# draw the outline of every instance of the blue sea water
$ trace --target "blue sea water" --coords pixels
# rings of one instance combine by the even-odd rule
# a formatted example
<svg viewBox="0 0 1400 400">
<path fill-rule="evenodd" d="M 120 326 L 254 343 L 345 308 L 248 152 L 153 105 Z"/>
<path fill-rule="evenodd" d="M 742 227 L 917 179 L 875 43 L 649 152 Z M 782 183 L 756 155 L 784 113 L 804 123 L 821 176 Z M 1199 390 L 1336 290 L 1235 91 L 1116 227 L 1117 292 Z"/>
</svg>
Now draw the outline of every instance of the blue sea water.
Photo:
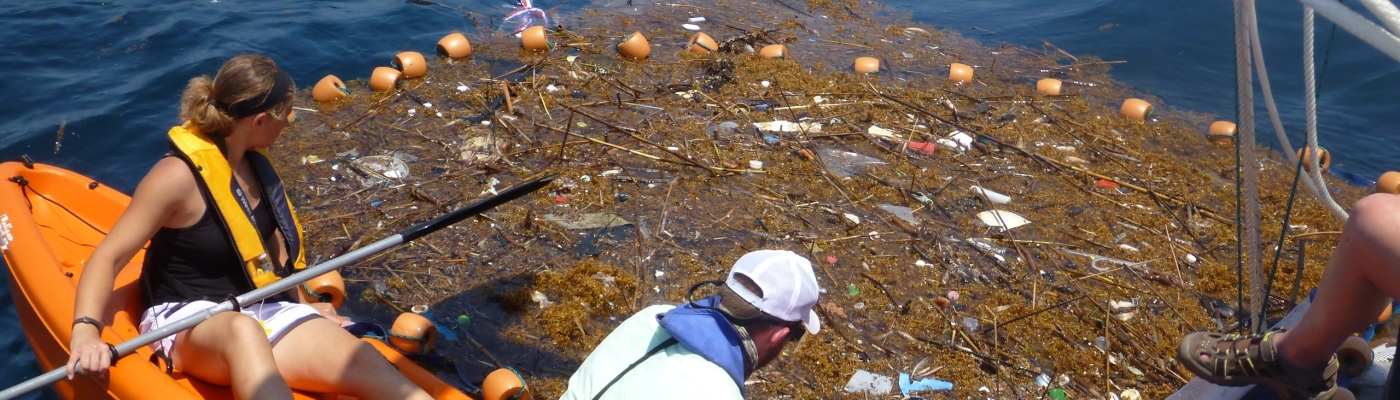
<svg viewBox="0 0 1400 400">
<path fill-rule="evenodd" d="M 42 162 L 65 166 L 127 192 L 165 150 L 162 133 L 177 121 L 178 98 L 189 77 L 213 73 L 228 56 L 243 52 L 268 53 L 305 88 L 327 73 L 356 79 L 402 50 L 431 51 L 432 44 L 447 30 L 475 30 L 464 11 L 500 16 L 510 8 L 505 0 L 443 0 L 437 5 L 422 5 L 400 0 L 293 1 L 197 0 L 105 2 L 94 1 L 0 2 L 0 94 L 0 160 L 10 160 L 27 153 Z M 966 1 L 886 0 L 892 10 L 911 14 L 916 21 L 951 29 L 990 44 L 1008 43 L 1038 48 L 1042 39 L 1075 54 L 1127 61 L 1114 66 L 1114 77 L 1163 99 L 1168 107 L 1234 117 L 1233 17 L 1229 1 L 1031 0 Z M 1400 64 L 1318 18 L 1320 138 L 1334 153 L 1334 167 L 1373 179 L 1385 170 L 1400 170 L 1400 145 L 1386 140 L 1396 128 L 1394 93 L 1400 86 Z M 1263 46 L 1286 129 L 1297 145 L 1302 138 L 1301 5 L 1292 1 L 1261 2 L 1260 18 Z M 5 286 L 0 286 L 0 342 L 7 357 L 0 364 L 0 387 L 7 387 L 41 373 L 28 349 Z M 1272 141 L 1272 128 L 1261 118 L 1258 133 L 1264 144 Z M 55 155 L 55 138 L 62 124 L 62 145 Z M 538 0 L 539 6 L 552 7 L 551 0 Z M 563 10 L 581 7 L 571 2 Z"/>
</svg>

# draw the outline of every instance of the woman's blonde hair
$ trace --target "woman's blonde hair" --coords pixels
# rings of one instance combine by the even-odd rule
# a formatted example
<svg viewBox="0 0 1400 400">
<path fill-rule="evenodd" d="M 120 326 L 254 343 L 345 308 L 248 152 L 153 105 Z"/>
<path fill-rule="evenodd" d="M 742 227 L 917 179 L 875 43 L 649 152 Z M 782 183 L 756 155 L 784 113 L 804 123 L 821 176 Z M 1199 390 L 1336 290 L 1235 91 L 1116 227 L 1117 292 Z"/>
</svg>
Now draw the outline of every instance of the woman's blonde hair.
<svg viewBox="0 0 1400 400">
<path fill-rule="evenodd" d="M 250 115 L 231 114 L 230 110 L 236 105 L 261 102 L 264 97 L 279 95 L 269 92 L 277 86 L 279 79 L 286 79 L 273 60 L 263 54 L 244 54 L 233 57 L 224 63 L 214 78 L 200 76 L 190 80 L 182 96 L 180 116 L 200 128 L 204 133 L 212 137 L 225 137 L 236 120 Z M 295 87 L 293 83 L 280 102 L 260 112 L 267 112 L 274 118 L 280 120 L 290 111 Z"/>
</svg>

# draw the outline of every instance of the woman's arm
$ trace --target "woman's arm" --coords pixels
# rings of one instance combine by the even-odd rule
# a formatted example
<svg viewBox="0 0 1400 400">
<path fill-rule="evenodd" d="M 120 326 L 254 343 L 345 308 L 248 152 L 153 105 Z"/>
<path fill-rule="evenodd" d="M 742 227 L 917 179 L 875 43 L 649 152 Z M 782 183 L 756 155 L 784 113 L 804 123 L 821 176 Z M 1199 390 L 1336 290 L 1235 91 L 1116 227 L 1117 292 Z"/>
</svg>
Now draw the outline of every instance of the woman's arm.
<svg viewBox="0 0 1400 400">
<path fill-rule="evenodd" d="M 74 319 L 86 317 L 101 321 L 114 284 L 114 280 L 120 266 L 127 264 L 158 229 L 173 222 L 180 226 L 189 219 L 191 195 L 202 201 L 192 173 L 181 159 L 166 157 L 157 163 L 139 184 L 130 204 L 107 235 L 97 246 L 84 267 L 77 289 Z M 69 380 L 77 373 L 105 373 L 111 362 L 109 348 L 102 342 L 98 328 L 90 324 L 75 324 L 67 364 Z"/>
</svg>

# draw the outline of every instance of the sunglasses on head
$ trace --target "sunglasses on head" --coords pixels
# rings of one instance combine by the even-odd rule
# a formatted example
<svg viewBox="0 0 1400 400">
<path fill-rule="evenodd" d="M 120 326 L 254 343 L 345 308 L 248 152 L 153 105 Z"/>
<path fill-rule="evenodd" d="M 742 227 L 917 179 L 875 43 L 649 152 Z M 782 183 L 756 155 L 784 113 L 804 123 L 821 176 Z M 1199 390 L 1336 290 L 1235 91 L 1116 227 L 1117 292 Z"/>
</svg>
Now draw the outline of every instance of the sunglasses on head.
<svg viewBox="0 0 1400 400">
<path fill-rule="evenodd" d="M 786 321 L 761 311 L 756 317 L 742 318 L 738 317 L 721 308 L 701 305 L 693 300 L 694 292 L 702 286 L 711 285 L 718 287 L 725 285 L 725 281 L 715 280 L 698 282 L 689 288 L 685 296 L 685 300 L 692 308 L 713 310 L 719 313 L 734 325 L 746 327 L 758 322 L 766 322 L 775 325 L 789 327 L 788 341 L 798 342 L 806 332 L 805 326 L 799 321 Z"/>
</svg>

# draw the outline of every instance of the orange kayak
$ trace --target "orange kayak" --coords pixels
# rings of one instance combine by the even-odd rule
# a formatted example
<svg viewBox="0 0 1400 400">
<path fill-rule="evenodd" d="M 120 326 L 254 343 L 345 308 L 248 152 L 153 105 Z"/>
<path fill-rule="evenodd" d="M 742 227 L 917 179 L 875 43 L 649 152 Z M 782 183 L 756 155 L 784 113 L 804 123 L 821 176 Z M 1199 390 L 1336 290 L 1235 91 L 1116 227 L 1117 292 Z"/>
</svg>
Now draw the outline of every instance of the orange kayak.
<svg viewBox="0 0 1400 400">
<path fill-rule="evenodd" d="M 10 290 L 25 334 L 41 367 L 46 371 L 63 366 L 68 360 L 74 297 L 85 261 L 131 201 L 128 196 L 79 174 L 53 166 L 7 162 L 0 165 L 0 216 L 0 247 L 10 273 Z M 153 353 L 146 346 L 114 363 L 105 384 L 87 376 L 60 382 L 53 387 L 64 399 L 146 399 L 233 399 L 230 388 L 204 383 L 176 372 L 171 376 L 149 361 Z M 119 271 L 103 320 L 110 324 L 101 332 L 104 340 L 113 344 L 137 337 L 142 303 L 138 282 L 144 256 L 144 249 Z M 452 387 L 383 342 L 367 339 L 407 377 L 438 399 L 471 399 L 467 395 Z M 315 393 L 297 392 L 297 399 L 318 399 L 328 397 Z"/>
</svg>

